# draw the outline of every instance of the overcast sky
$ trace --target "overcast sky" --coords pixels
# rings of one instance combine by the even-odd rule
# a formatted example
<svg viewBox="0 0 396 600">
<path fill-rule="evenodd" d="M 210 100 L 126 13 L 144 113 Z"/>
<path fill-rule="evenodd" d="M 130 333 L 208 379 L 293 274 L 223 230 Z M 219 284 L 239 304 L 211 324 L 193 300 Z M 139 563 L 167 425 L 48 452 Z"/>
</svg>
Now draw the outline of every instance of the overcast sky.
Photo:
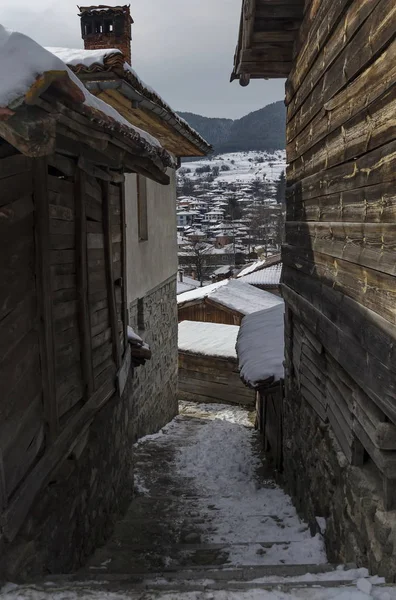
<svg viewBox="0 0 396 600">
<path fill-rule="evenodd" d="M 239 26 L 241 0 L 131 0 L 131 10 L 135 23 L 132 30 L 132 64 L 143 80 L 154 88 L 176 110 L 193 112 L 207 116 L 237 118 L 270 103 L 284 98 L 284 84 L 283 80 L 264 81 L 252 81 L 248 87 L 242 88 L 237 81 L 229 83 Z M 49 46 L 83 47 L 77 13 L 76 0 L 0 0 L 2 24 L 7 27 L 27 34 L 41 44 Z M 121 3 L 114 0 L 108 0 L 107 4 L 116 5 Z M 99 0 L 98 4 L 103 3 L 107 0 Z M 89 5 L 88 1 L 81 5 Z"/>
</svg>

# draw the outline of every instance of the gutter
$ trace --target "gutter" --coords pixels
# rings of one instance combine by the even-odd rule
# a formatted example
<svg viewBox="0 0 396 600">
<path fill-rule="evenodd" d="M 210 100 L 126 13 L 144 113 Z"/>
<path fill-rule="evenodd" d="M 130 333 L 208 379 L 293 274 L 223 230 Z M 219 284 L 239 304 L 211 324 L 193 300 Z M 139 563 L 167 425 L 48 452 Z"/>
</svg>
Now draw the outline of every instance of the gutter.
<svg viewBox="0 0 396 600">
<path fill-rule="evenodd" d="M 104 80 L 90 81 L 84 80 L 84 85 L 90 92 L 97 93 L 101 91 L 112 90 L 120 90 L 121 93 L 130 100 L 132 104 L 132 108 L 142 108 L 154 113 L 164 121 L 173 127 L 179 133 L 202 151 L 206 155 L 210 150 L 210 145 L 203 143 L 198 140 L 167 110 L 148 99 L 142 94 L 138 92 L 129 84 L 123 80 Z"/>
</svg>

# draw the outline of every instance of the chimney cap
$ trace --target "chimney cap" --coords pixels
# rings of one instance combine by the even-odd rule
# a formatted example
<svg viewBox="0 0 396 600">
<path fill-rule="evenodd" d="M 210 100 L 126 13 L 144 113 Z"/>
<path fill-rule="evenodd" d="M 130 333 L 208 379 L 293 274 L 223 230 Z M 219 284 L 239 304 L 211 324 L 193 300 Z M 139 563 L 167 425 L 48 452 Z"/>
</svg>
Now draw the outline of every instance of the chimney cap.
<svg viewBox="0 0 396 600">
<path fill-rule="evenodd" d="M 130 4 L 128 5 L 122 5 L 114 6 L 104 5 L 76 6 L 80 12 L 78 16 L 88 15 L 107 14 L 117 14 L 121 13 L 126 14 L 129 18 L 132 25 L 134 21 L 130 15 Z"/>
</svg>

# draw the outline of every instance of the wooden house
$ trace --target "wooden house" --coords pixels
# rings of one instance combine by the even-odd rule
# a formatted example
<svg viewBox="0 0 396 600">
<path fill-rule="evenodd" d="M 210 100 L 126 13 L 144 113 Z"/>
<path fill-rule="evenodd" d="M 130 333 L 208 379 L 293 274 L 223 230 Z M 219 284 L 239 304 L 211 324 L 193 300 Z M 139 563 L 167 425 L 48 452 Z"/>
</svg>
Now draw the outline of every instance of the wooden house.
<svg viewBox="0 0 396 600">
<path fill-rule="evenodd" d="M 186 320 L 228 324 L 233 325 L 239 325 L 245 315 L 278 304 L 283 304 L 283 300 L 270 293 L 258 289 L 254 287 L 236 280 L 222 280 L 222 281 L 177 295 L 179 322 Z"/>
<path fill-rule="evenodd" d="M 158 93 L 142 81 L 132 67 L 133 49 L 131 45 L 131 29 L 132 19 L 129 6 L 99 6 L 80 7 L 81 32 L 85 49 L 48 48 L 62 60 L 92 95 L 111 106 L 133 126 L 144 130 L 158 144 L 171 153 L 177 160 L 165 170 L 170 184 L 165 186 L 141 174 L 125 174 L 126 255 L 127 301 L 129 324 L 150 344 L 152 359 L 135 374 L 135 383 L 130 399 L 133 415 L 130 428 L 132 439 L 157 431 L 177 413 L 177 309 L 176 302 L 177 244 L 176 217 L 176 171 L 182 157 L 190 156 L 199 157 L 209 153 L 210 145 L 181 118 Z"/>
<path fill-rule="evenodd" d="M 109 105 L 91 95 L 61 60 L 28 38 L 1 28 L 0 99 L 0 186 L 1 272 L 0 299 L 0 576 L 22 576 L 28 572 L 63 571 L 78 566 L 85 555 L 102 540 L 109 527 L 109 515 L 117 512 L 130 495 L 130 442 L 128 435 L 132 373 L 127 327 L 128 322 L 125 197 L 125 173 L 135 173 L 161 184 L 169 184 L 168 170 L 175 167 L 176 159 L 151 136 L 133 126 Z"/>
<path fill-rule="evenodd" d="M 393 578 L 396 570 L 395 521 L 393 510 L 396 506 L 396 371 L 394 353 L 396 336 L 395 223 L 396 136 L 394 122 L 396 102 L 396 4 L 391 0 L 297 0 L 292 3 L 262 0 L 244 0 L 232 78 L 247 86 L 251 78 L 287 77 L 285 98 L 287 109 L 287 207 L 286 240 L 282 251 L 283 269 L 282 293 L 286 304 L 286 391 L 284 427 L 285 483 L 300 507 L 313 522 L 316 515 L 328 517 L 327 546 L 337 559 L 349 558 Z M 386 522 L 389 530 L 385 540 L 374 523 Z"/>
<path fill-rule="evenodd" d="M 280 254 L 263 260 L 260 260 L 245 268 L 237 275 L 237 278 L 244 283 L 248 283 L 260 289 L 265 290 L 280 295 L 280 288 L 282 268 L 282 260 Z"/>
</svg>

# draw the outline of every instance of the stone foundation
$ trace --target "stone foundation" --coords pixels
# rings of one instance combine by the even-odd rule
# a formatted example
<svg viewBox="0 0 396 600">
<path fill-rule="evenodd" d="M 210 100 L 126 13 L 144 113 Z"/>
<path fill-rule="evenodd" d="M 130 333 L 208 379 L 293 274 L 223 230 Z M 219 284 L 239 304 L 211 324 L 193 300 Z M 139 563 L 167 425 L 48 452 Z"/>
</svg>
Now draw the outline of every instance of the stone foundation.
<svg viewBox="0 0 396 600">
<path fill-rule="evenodd" d="M 376 468 L 369 458 L 362 467 L 354 467 L 349 464 L 332 433 L 329 425 L 322 422 L 308 403 L 300 397 L 299 393 L 293 387 L 287 391 L 287 397 L 284 401 L 284 468 L 283 479 L 285 487 L 292 497 L 299 511 L 311 524 L 314 531 L 316 526 L 315 517 L 325 517 L 327 521 L 326 542 L 329 560 L 335 562 L 354 562 L 359 566 L 368 567 L 372 573 L 383 575 L 391 582 L 396 581 L 396 511 L 385 512 L 383 508 L 382 493 L 382 481 Z"/>
<path fill-rule="evenodd" d="M 156 432 L 174 417 L 178 411 L 177 393 L 178 377 L 178 348 L 177 344 L 178 328 L 176 293 L 176 275 L 155 288 L 139 301 L 135 301 L 130 305 L 129 314 L 129 321 L 134 330 L 149 344 L 152 352 L 152 358 L 143 366 L 136 369 L 134 374 L 133 391 L 129 399 L 132 418 L 130 428 L 130 436 L 134 441 L 147 434 Z"/>
</svg>

